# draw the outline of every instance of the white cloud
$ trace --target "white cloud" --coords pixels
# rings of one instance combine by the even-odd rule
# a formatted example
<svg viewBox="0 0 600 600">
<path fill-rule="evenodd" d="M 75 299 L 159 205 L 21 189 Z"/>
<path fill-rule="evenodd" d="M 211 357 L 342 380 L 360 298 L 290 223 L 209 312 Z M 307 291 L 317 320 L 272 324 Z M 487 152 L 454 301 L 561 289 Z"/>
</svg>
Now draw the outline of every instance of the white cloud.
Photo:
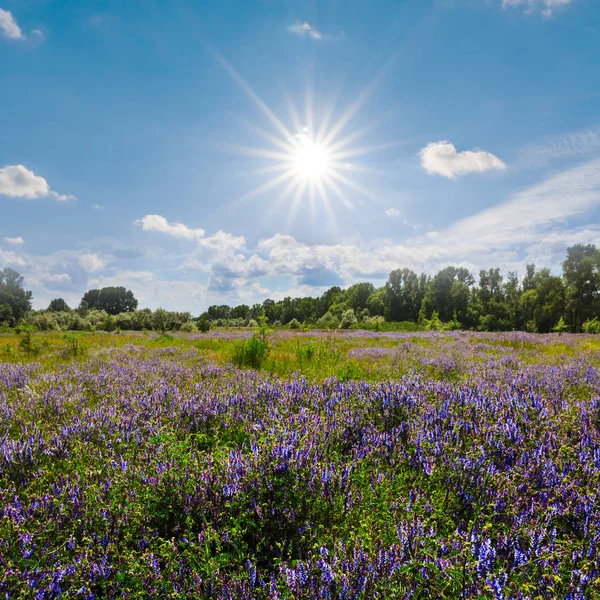
<svg viewBox="0 0 600 600">
<path fill-rule="evenodd" d="M 200 247 L 217 251 L 239 250 L 245 246 L 245 238 L 242 236 L 236 236 L 232 234 L 221 231 L 220 231 L 210 236 L 197 240 Z"/>
<path fill-rule="evenodd" d="M 287 27 L 288 31 L 301 36 L 307 36 L 315 40 L 323 39 L 323 34 L 312 26 L 307 22 L 296 21 L 297 22 Z"/>
<path fill-rule="evenodd" d="M 89 253 L 87 254 L 83 254 L 78 257 L 78 263 L 85 271 L 90 272 L 94 272 L 101 269 L 105 266 L 104 262 L 97 254 Z"/>
<path fill-rule="evenodd" d="M 430 174 L 437 174 L 452 179 L 465 174 L 488 171 L 494 169 L 504 169 L 506 165 L 503 161 L 491 153 L 479 150 L 458 152 L 453 144 L 447 141 L 430 143 L 419 152 L 422 167 Z"/>
<path fill-rule="evenodd" d="M 166 218 L 159 215 L 151 215 L 149 214 L 135 221 L 134 223 L 141 226 L 144 231 L 162 232 L 173 237 L 189 240 L 198 240 L 204 236 L 205 231 L 200 228 L 192 229 L 181 223 L 169 223 Z"/>
<path fill-rule="evenodd" d="M 21 266 L 25 266 L 26 263 L 24 259 L 16 253 L 12 251 L 4 251 L 0 249 L 0 263 L 8 265 Z"/>
<path fill-rule="evenodd" d="M 15 40 L 21 40 L 25 38 L 24 34 L 14 18 L 11 12 L 0 9 L 0 35 L 8 39 Z"/>
<path fill-rule="evenodd" d="M 385 214 L 389 217 L 397 217 L 401 215 L 400 210 L 399 210 L 396 208 L 389 208 L 385 210 Z"/>
<path fill-rule="evenodd" d="M 71 200 L 76 200 L 75 196 L 60 194 L 51 189 L 47 181 L 42 177 L 34 174 L 33 172 L 22 165 L 8 165 L 0 168 L 0 195 L 4 195 L 15 198 L 31 199 L 35 199 L 43 197 L 51 197 L 59 201 L 64 202 Z"/>
<path fill-rule="evenodd" d="M 8 244 L 15 245 L 23 245 L 26 241 L 20 236 L 16 237 L 4 237 L 4 242 Z"/>
<path fill-rule="evenodd" d="M 92 204 L 91 207 L 93 210 L 100 211 L 104 210 L 105 206 L 103 205 L 96 204 Z"/>
<path fill-rule="evenodd" d="M 552 16 L 554 9 L 565 7 L 575 0 L 502 0 L 502 4 L 503 8 L 516 7 L 520 6 L 524 8 L 529 12 L 535 10 L 541 10 L 544 15 L 549 17 Z"/>
</svg>

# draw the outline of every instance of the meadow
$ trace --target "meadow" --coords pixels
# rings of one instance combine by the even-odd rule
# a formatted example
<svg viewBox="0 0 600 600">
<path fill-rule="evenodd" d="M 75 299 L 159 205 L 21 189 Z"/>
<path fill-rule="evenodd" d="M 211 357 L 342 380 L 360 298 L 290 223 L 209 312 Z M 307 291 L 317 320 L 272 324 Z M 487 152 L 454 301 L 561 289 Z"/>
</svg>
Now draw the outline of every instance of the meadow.
<svg viewBox="0 0 600 600">
<path fill-rule="evenodd" d="M 217 330 L 202 334 L 117 333 L 0 335 L 0 596 L 9 599 L 82 598 L 357 599 L 600 599 L 600 336 L 517 333 Z"/>
</svg>

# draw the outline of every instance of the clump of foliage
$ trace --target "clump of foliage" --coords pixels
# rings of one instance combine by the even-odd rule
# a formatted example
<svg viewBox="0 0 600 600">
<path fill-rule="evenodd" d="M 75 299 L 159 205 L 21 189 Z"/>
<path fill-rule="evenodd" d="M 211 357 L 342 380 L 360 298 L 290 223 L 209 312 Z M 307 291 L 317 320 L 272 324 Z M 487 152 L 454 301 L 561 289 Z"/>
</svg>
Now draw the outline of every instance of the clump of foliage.
<svg viewBox="0 0 600 600">
<path fill-rule="evenodd" d="M 85 354 L 85 348 L 80 342 L 80 335 L 72 332 L 68 332 L 63 335 L 63 339 L 66 344 L 66 355 L 75 358 L 81 356 Z"/>
<path fill-rule="evenodd" d="M 301 323 L 296 319 L 292 319 L 288 325 L 289 328 L 293 330 L 297 330 L 301 328 Z"/>
<path fill-rule="evenodd" d="M 582 331 L 586 333 L 596 334 L 600 333 L 600 322 L 597 316 L 593 318 L 586 320 L 582 325 Z"/>
<path fill-rule="evenodd" d="M 21 351 L 28 355 L 36 356 L 40 354 L 42 348 L 33 340 L 34 327 L 25 321 L 23 319 L 17 328 L 17 333 L 19 333 L 21 337 L 19 344 Z"/>
<path fill-rule="evenodd" d="M 182 324 L 179 330 L 180 331 L 186 333 L 193 333 L 198 331 L 198 329 L 195 323 L 191 321 Z"/>
<path fill-rule="evenodd" d="M 260 369 L 267 358 L 269 350 L 269 343 L 260 338 L 258 335 L 254 335 L 246 340 L 239 340 L 234 345 L 231 357 L 233 364 L 239 368 L 249 368 Z"/>
<path fill-rule="evenodd" d="M 551 330 L 555 332 L 560 334 L 559 335 L 567 331 L 568 330 L 568 326 L 563 316 L 561 316 L 558 322 Z"/>
<path fill-rule="evenodd" d="M 206 333 L 210 331 L 211 327 L 211 322 L 205 317 L 201 317 L 197 322 L 197 326 L 199 331 Z"/>
<path fill-rule="evenodd" d="M 354 311 L 351 307 L 350 309 L 345 310 L 342 314 L 339 326 L 340 329 L 349 329 L 350 327 L 358 322 Z"/>
</svg>

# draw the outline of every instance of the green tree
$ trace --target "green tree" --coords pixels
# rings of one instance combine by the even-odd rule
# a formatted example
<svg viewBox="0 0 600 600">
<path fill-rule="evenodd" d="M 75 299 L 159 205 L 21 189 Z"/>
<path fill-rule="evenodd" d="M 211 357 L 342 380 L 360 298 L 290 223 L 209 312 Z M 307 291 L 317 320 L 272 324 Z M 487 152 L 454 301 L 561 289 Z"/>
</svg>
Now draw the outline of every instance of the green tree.
<svg viewBox="0 0 600 600">
<path fill-rule="evenodd" d="M 69 312 L 70 308 L 64 299 L 60 298 L 56 298 L 51 301 L 47 309 L 50 312 Z"/>
<path fill-rule="evenodd" d="M 600 251 L 595 245 L 583 245 L 579 244 L 568 248 L 566 259 L 563 263 L 563 276 L 566 284 L 567 316 L 572 331 L 580 331 L 582 324 L 600 312 Z"/>
<path fill-rule="evenodd" d="M 104 310 L 111 315 L 116 315 L 120 313 L 131 312 L 136 310 L 138 302 L 134 296 L 132 291 L 122 287 L 107 287 L 103 288 L 90 290 L 84 294 L 80 306 L 84 306 L 89 310 Z"/>
<path fill-rule="evenodd" d="M 23 283 L 23 277 L 17 272 L 7 267 L 0 271 L 0 305 L 6 304 L 11 307 L 13 322 L 19 322 L 31 308 L 32 292 L 24 290 Z"/>
<path fill-rule="evenodd" d="M 415 321 L 417 320 L 425 292 L 425 288 L 427 283 L 427 278 L 423 275 L 420 277 L 409 269 L 406 268 L 393 270 L 390 274 L 386 284 L 387 302 L 386 320 L 390 321 Z"/>
<path fill-rule="evenodd" d="M 13 315 L 11 306 L 6 303 L 4 304 L 0 304 L 0 325 L 6 326 L 11 324 Z"/>
<path fill-rule="evenodd" d="M 425 316 L 430 317 L 434 311 L 438 313 L 440 319 L 445 322 L 451 320 L 456 312 L 460 320 L 465 320 L 470 296 L 470 288 L 474 282 L 473 276 L 467 269 L 450 266 L 440 271 L 428 282 L 422 304 Z"/>
</svg>

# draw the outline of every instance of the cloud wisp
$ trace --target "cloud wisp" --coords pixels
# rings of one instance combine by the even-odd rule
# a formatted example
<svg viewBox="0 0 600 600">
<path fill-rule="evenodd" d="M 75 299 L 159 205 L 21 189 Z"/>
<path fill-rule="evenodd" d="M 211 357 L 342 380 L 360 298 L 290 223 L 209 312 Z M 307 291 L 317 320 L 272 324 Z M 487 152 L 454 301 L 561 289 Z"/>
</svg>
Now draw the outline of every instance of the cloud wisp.
<svg viewBox="0 0 600 600">
<path fill-rule="evenodd" d="M 544 16 L 551 17 L 556 9 L 563 8 L 575 1 L 573 0 L 502 0 L 502 8 L 520 7 L 524 8 L 527 12 L 531 12 L 537 10 L 541 11 Z"/>
<path fill-rule="evenodd" d="M 0 168 L 0 195 L 4 195 L 9 197 L 23 199 L 36 199 L 44 197 L 50 197 L 60 202 L 66 202 L 72 200 L 77 200 L 75 196 L 68 194 L 61 194 L 51 189 L 46 179 L 36 174 L 22 165 L 8 165 Z"/>
<path fill-rule="evenodd" d="M 13 41 L 23 41 L 28 39 L 28 37 L 23 31 L 10 11 L 0 9 L 0 38 Z M 45 34 L 39 29 L 33 29 L 30 33 L 30 37 L 33 38 L 43 39 Z"/>
<path fill-rule="evenodd" d="M 322 33 L 307 22 L 296 21 L 297 22 L 287 27 L 288 31 L 297 35 L 304 37 L 308 37 L 314 40 L 320 40 L 324 37 Z"/>
<path fill-rule="evenodd" d="M 11 245 L 18 246 L 23 245 L 25 242 L 24 238 L 20 236 L 16 237 L 4 237 L 4 242 Z"/>
<path fill-rule="evenodd" d="M 471 173 L 481 173 L 492 170 L 502 170 L 506 168 L 505 163 L 499 158 L 491 153 L 480 150 L 463 151 L 459 152 L 451 142 L 441 141 L 429 144 L 419 152 L 422 167 L 430 174 L 437 174 L 451 179 Z"/>
</svg>

